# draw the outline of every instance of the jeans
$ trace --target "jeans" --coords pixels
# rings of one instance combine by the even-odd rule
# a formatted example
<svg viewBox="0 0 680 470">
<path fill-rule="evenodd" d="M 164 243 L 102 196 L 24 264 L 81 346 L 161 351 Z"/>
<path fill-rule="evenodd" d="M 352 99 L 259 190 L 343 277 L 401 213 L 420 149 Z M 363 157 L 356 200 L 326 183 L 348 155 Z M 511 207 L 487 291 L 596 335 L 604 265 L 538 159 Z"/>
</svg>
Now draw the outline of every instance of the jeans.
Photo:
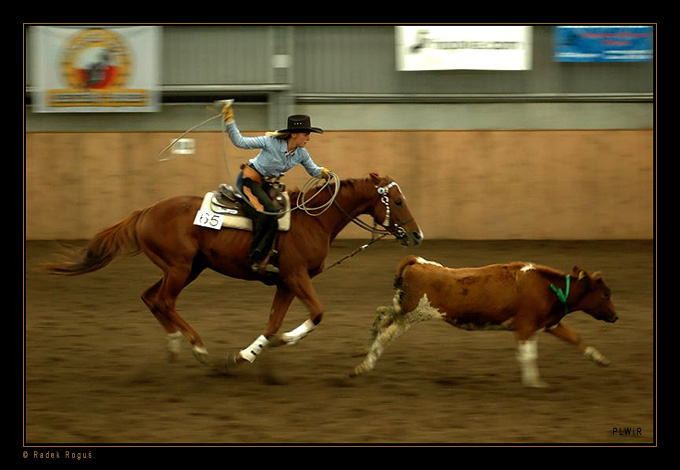
<svg viewBox="0 0 680 470">
<path fill-rule="evenodd" d="M 278 218 L 275 214 L 278 210 L 261 184 L 249 178 L 243 178 L 242 171 L 237 178 L 237 187 L 243 194 L 243 187 L 248 188 L 264 207 L 264 211 L 274 214 L 266 214 L 257 210 L 249 204 L 245 204 L 246 212 L 253 222 L 253 239 L 251 243 L 248 255 L 249 262 L 253 263 L 263 261 L 271 249 L 278 229 Z"/>
</svg>

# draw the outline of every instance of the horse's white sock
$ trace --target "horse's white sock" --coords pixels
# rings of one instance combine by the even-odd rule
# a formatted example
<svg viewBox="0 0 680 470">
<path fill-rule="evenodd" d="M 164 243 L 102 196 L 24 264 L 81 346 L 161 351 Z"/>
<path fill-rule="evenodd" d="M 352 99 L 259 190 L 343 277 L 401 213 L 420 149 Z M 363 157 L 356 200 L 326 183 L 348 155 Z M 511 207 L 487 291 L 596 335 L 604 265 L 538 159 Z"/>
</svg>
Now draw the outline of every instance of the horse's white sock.
<svg viewBox="0 0 680 470">
<path fill-rule="evenodd" d="M 175 331 L 177 332 L 167 334 L 167 346 L 170 353 L 176 355 L 180 354 L 181 346 L 181 341 L 184 335 L 179 331 Z"/>
<path fill-rule="evenodd" d="M 288 344 L 294 344 L 309 334 L 315 327 L 314 323 L 310 318 L 302 324 L 290 332 L 284 333 L 282 335 L 283 340 Z"/>
<path fill-rule="evenodd" d="M 269 346 L 269 341 L 261 334 L 251 345 L 244 349 L 240 351 L 241 357 L 251 363 L 253 363 L 258 355 L 262 352 L 263 349 Z"/>
</svg>

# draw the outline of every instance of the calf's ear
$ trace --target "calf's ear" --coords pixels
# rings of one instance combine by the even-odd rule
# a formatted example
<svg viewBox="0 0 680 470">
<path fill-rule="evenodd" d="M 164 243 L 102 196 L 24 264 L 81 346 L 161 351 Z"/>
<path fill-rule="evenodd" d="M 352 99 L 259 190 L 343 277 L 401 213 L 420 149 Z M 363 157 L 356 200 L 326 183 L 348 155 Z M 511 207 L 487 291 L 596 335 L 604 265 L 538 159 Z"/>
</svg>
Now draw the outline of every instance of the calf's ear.
<svg viewBox="0 0 680 470">
<path fill-rule="evenodd" d="M 576 277 L 579 281 L 585 278 L 589 278 L 590 277 L 588 273 L 586 271 L 575 265 L 572 269 L 571 276 Z"/>
</svg>

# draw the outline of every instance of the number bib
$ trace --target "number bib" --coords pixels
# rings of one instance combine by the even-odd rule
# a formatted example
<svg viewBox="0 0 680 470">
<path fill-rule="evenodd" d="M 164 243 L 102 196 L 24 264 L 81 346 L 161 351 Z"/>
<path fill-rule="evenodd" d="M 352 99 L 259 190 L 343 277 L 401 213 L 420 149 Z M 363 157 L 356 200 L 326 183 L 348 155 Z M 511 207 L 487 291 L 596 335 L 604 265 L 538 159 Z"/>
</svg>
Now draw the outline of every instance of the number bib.
<svg viewBox="0 0 680 470">
<path fill-rule="evenodd" d="M 224 219 L 224 215 L 217 214 L 208 210 L 199 210 L 196 215 L 194 221 L 194 225 L 200 226 L 217 230 L 221 229 Z"/>
</svg>

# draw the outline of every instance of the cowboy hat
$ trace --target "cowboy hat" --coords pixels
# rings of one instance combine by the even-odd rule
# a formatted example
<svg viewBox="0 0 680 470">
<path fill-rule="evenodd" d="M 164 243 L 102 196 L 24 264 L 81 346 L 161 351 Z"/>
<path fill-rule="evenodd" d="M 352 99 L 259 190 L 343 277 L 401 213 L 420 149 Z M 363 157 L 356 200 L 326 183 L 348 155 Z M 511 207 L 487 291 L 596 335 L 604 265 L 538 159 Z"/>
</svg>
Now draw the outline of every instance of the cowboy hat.
<svg viewBox="0 0 680 470">
<path fill-rule="evenodd" d="M 307 115 L 290 115 L 287 120 L 287 127 L 276 132 L 285 133 L 296 133 L 313 132 L 321 134 L 324 132 L 321 128 L 311 126 L 311 118 Z"/>
</svg>

